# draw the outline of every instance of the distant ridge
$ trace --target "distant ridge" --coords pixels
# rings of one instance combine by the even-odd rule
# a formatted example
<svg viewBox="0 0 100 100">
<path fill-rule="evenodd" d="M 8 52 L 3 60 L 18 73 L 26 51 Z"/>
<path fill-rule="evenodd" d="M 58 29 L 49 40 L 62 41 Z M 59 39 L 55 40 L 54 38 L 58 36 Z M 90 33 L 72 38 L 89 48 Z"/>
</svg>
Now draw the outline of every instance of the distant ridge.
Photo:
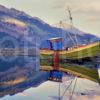
<svg viewBox="0 0 100 100">
<path fill-rule="evenodd" d="M 40 41 L 36 41 L 38 42 L 38 44 L 42 45 L 43 42 L 43 44 L 45 43 L 44 47 L 45 46 L 46 46 L 45 40 L 49 39 L 50 38 L 57 37 L 61 37 L 65 38 L 65 34 L 71 33 L 69 34 L 72 35 L 74 40 L 75 40 L 75 35 L 77 32 L 77 37 L 79 45 L 80 44 L 87 44 L 92 42 L 99 41 L 100 39 L 100 38 L 97 37 L 91 34 L 86 33 L 81 31 L 76 28 L 75 27 L 73 31 L 72 31 L 68 29 L 59 28 L 59 27 L 52 26 L 46 23 L 40 19 L 36 17 L 31 17 L 31 16 L 27 14 L 22 11 L 17 10 L 13 8 L 11 8 L 9 9 L 1 5 L 0 6 L 0 33 L 3 32 L 3 35 L 6 34 L 8 35 L 19 39 L 22 38 L 29 42 L 34 44 L 33 41 L 29 40 L 28 37 L 32 37 L 30 38 L 34 40 L 34 38 L 40 38 Z M 73 42 L 69 39 L 68 35 L 66 38 L 65 45 L 70 46 L 74 45 L 73 44 Z M 23 27 L 19 26 L 21 25 L 25 25 Z M 2 35 L 1 33 L 0 35 Z M 3 27 L 4 26 L 6 27 Z"/>
</svg>

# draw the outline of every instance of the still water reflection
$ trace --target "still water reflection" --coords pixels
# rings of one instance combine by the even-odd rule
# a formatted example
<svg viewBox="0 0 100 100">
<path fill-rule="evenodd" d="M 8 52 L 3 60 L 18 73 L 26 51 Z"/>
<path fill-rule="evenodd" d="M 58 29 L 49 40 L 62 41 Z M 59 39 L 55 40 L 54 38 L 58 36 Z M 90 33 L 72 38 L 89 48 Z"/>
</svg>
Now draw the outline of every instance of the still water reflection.
<svg viewBox="0 0 100 100">
<path fill-rule="evenodd" d="M 59 83 L 55 82 L 47 81 L 47 73 L 43 72 L 35 72 L 31 70 L 28 68 L 17 68 L 9 70 L 10 73 L 9 74 L 6 70 L 6 77 L 3 72 L 2 77 L 0 79 L 0 100 L 58 100 L 59 94 L 58 96 Z M 100 100 L 100 88 L 99 84 L 88 80 L 83 78 L 78 78 L 73 97 L 73 100 L 79 100 L 77 99 L 87 100 L 91 100 L 92 97 L 92 100 Z M 66 92 L 63 98 L 63 100 L 69 100 L 70 95 L 71 97 L 71 92 L 74 85 L 75 81 L 73 76 L 64 75 L 63 77 L 63 81 L 64 82 L 60 83 L 60 95 L 62 96 L 66 88 L 67 87 L 68 87 L 71 82 L 72 79 L 73 81 L 72 86 Z"/>
</svg>

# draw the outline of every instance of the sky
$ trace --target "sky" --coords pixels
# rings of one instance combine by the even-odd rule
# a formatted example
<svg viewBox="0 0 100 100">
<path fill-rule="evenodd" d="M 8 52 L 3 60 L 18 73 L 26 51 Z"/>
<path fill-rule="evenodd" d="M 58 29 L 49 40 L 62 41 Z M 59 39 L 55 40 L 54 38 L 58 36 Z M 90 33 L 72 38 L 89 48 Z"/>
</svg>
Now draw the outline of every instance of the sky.
<svg viewBox="0 0 100 100">
<path fill-rule="evenodd" d="M 54 25 L 57 23 L 61 20 L 63 20 L 67 22 L 65 23 L 69 23 L 67 7 L 69 7 L 71 9 L 73 20 L 74 26 L 81 30 L 82 31 L 89 33 L 91 33 L 99 36 L 100 38 L 100 0 L 0 0 L 0 4 L 5 6 L 9 8 L 15 8 L 19 10 L 23 11 L 30 15 L 34 17 L 38 17 L 44 21 L 49 24 Z"/>
</svg>

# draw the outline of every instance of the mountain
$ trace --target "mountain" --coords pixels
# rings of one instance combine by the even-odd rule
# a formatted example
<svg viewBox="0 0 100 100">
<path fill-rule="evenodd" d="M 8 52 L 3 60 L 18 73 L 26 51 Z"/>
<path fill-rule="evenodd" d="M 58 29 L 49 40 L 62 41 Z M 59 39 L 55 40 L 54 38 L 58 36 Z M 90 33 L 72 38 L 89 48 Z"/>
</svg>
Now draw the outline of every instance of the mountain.
<svg viewBox="0 0 100 100">
<path fill-rule="evenodd" d="M 11 8 L 9 9 L 1 5 L 0 6 L 0 50 L 3 48 L 23 48 L 28 49 L 26 48 L 31 48 L 35 49 L 36 52 L 34 52 L 39 54 L 39 48 L 45 48 L 49 47 L 49 43 L 45 40 L 56 37 L 63 37 L 64 39 L 64 45 L 67 46 L 73 46 L 73 41 L 76 42 L 76 37 L 77 35 L 78 44 L 88 44 L 91 42 L 99 41 L 100 39 L 100 38 L 90 34 L 88 34 L 79 30 L 74 27 L 74 30 L 67 29 L 65 28 L 61 28 L 56 26 L 52 26 L 46 23 L 40 19 L 36 17 L 33 17 L 23 12 L 24 11 L 19 11 L 13 8 Z M 2 57 L 0 54 L 0 86 L 1 84 L 0 91 L 0 97 L 10 94 L 11 95 L 21 92 L 31 87 L 32 86 L 38 86 L 39 84 L 47 79 L 47 73 L 41 72 L 39 70 L 40 65 L 39 64 L 39 56 L 35 55 L 33 56 L 8 56 L 4 55 Z"/>
<path fill-rule="evenodd" d="M 76 27 L 66 23 L 65 21 L 60 21 L 60 22 L 55 24 L 54 26 L 60 28 L 61 28 L 72 33 L 76 34 L 76 37 L 80 36 L 84 36 L 81 38 L 84 38 L 85 41 L 85 39 L 90 41 L 87 42 L 90 42 L 99 41 L 100 39 L 99 37 L 95 36 L 92 34 L 81 31 L 77 28 Z"/>
<path fill-rule="evenodd" d="M 5 7 L 0 5 L 0 32 L 4 32 L 10 35 L 11 36 L 18 38 L 22 37 L 26 38 L 24 39 L 32 43 L 33 43 L 33 39 L 39 37 L 41 41 L 42 39 L 43 41 L 52 37 L 63 37 L 61 36 L 65 37 L 64 33 L 65 34 L 67 35 L 66 40 L 68 40 L 67 43 L 68 45 L 68 41 L 70 42 L 68 34 L 70 34 L 73 38 L 74 42 L 75 40 L 75 34 L 77 33 L 78 42 L 81 43 L 87 43 L 87 41 L 89 42 L 93 41 L 92 42 L 99 40 L 98 39 L 96 36 L 89 34 L 83 33 L 85 32 L 80 31 L 77 29 L 72 30 L 72 31 L 68 29 L 67 30 L 65 29 L 59 28 L 52 26 L 51 26 L 40 19 L 36 17 L 32 17 L 25 13 L 21 11 L 19 11 L 13 8 L 9 9 Z M 30 38 L 30 36 L 32 40 L 27 39 Z M 63 30 L 63 34 L 62 32 Z M 44 37 L 45 35 L 45 39 Z M 38 42 L 40 42 L 39 40 Z"/>
<path fill-rule="evenodd" d="M 75 32 L 75 30 L 72 30 L 72 31 L 68 29 L 59 28 L 59 27 L 52 26 L 46 23 L 40 19 L 36 17 L 33 17 L 27 14 L 22 11 L 19 11 L 13 8 L 11 8 L 9 9 L 1 5 L 0 6 L 0 48 L 6 47 L 5 48 L 11 47 L 16 48 L 35 48 L 37 53 L 38 53 L 39 48 L 43 48 L 48 47 L 48 44 L 46 40 L 51 38 L 58 37 L 63 37 L 64 39 L 64 45 L 67 46 L 73 46 L 73 40 L 75 43 L 76 39 L 76 33 L 77 31 L 77 39 L 78 44 L 87 44 L 91 42 L 94 42 L 99 40 L 99 38 L 93 35 L 82 32 L 77 29 Z M 36 61 L 37 61 L 40 59 L 36 60 L 37 56 L 32 57 L 34 58 L 30 57 L 20 57 L 20 60 L 18 56 L 17 60 L 12 61 L 12 58 L 11 61 L 8 61 L 8 58 L 11 59 L 6 57 L 5 57 L 7 60 L 7 62 L 2 61 L 2 57 L 0 57 L 0 64 L 5 66 L 6 63 L 6 67 L 2 67 L 2 71 L 3 70 L 7 67 L 9 70 L 9 67 L 14 66 L 21 66 L 21 67 L 26 65 L 27 66 L 31 66 L 32 69 L 34 65 L 35 67 L 36 65 Z M 72 38 L 69 38 L 70 37 Z"/>
</svg>

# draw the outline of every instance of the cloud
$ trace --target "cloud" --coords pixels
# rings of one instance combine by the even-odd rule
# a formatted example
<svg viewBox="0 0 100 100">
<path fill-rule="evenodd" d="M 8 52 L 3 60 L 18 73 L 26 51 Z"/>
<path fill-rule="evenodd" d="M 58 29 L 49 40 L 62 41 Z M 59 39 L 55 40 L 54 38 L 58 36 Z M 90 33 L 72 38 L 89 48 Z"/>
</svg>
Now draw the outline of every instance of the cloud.
<svg viewBox="0 0 100 100">
<path fill-rule="evenodd" d="M 96 14 L 100 13 L 100 0 L 90 1 L 92 0 L 54 0 L 54 6 L 53 7 L 57 9 L 66 9 L 68 5 L 70 7 L 71 7 L 72 10 L 76 13 L 85 13 Z"/>
<path fill-rule="evenodd" d="M 73 5 L 75 9 L 73 10 L 76 12 L 80 13 L 84 13 L 95 14 L 99 14 L 100 12 L 100 7 L 98 3 L 98 2 L 92 2 L 88 4 L 85 4 L 85 3 L 78 5 L 80 4 Z M 100 3 L 100 2 L 99 2 L 99 3 Z"/>
<path fill-rule="evenodd" d="M 93 22 L 99 23 L 100 21 L 100 17 L 98 16 L 94 16 L 96 15 L 92 16 L 91 16 L 86 19 L 86 21 L 91 22 L 92 22 L 95 23 Z"/>
</svg>

